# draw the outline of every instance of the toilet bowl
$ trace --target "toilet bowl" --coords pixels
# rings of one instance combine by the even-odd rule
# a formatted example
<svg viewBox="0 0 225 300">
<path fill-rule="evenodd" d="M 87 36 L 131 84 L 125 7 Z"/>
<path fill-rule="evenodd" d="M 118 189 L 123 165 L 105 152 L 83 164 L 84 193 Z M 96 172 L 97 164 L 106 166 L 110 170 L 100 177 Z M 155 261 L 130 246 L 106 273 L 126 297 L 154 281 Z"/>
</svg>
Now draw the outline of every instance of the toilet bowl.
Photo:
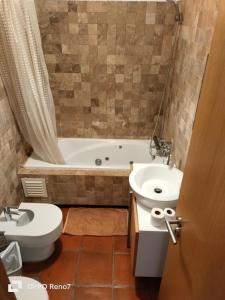
<svg viewBox="0 0 225 300">
<path fill-rule="evenodd" d="M 10 276 L 9 279 L 10 283 L 9 288 L 9 292 L 14 292 L 15 296 L 17 300 L 49 300 L 48 294 L 46 290 L 43 285 L 39 282 L 31 278 L 20 276 Z"/>
<path fill-rule="evenodd" d="M 21 203 L 18 210 L 15 211 L 19 212 L 19 215 L 12 215 L 12 220 L 7 221 L 3 212 L 0 216 L 0 231 L 3 231 L 5 236 L 8 241 L 18 241 L 20 246 L 21 254 L 23 262 L 30 262 L 41 261 L 46 259 L 51 256 L 54 250 L 55 246 L 55 241 L 60 237 L 62 230 L 62 221 L 63 219 L 61 210 L 56 206 L 51 204 L 35 203 Z"/>
</svg>

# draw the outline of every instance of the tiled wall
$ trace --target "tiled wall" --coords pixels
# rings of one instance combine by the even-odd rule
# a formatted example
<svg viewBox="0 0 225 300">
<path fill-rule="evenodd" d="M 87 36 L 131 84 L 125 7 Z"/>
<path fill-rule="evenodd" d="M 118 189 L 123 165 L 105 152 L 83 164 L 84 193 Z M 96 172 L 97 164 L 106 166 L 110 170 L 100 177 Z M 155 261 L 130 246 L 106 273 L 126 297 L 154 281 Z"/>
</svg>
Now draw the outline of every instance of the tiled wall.
<svg viewBox="0 0 225 300">
<path fill-rule="evenodd" d="M 31 202 L 53 203 L 57 204 L 78 205 L 93 205 L 116 206 L 127 206 L 129 197 L 129 185 L 128 176 L 118 176 L 80 175 L 29 175 L 29 169 L 27 174 L 21 174 L 20 177 L 39 178 L 45 178 L 48 194 L 48 198 L 24 198 L 24 201 Z"/>
<path fill-rule="evenodd" d="M 178 47 L 175 60 L 175 71 L 172 80 L 172 85 L 169 100 L 169 107 L 167 111 L 165 126 L 165 135 L 168 137 L 173 139 L 176 163 L 183 169 L 185 164 L 196 110 L 208 55 L 210 50 L 211 42 L 214 30 L 217 13 L 217 0 L 182 0 L 182 8 L 184 15 L 184 22 L 181 29 L 178 43 Z"/>
<path fill-rule="evenodd" d="M 55 101 L 58 131 L 58 135 L 62 137 L 91 137 L 124 138 L 148 138 L 150 137 L 164 88 L 174 31 L 174 9 L 171 4 L 151 2 L 84 1 L 52 0 L 35 0 L 36 2 L 44 52 L 49 73 L 51 86 Z"/>
<path fill-rule="evenodd" d="M 7 204 L 13 205 L 17 203 L 21 200 L 21 188 L 17 176 L 17 169 L 20 163 L 24 160 L 25 156 L 23 145 L 20 134 L 15 123 L 8 101 L 1 79 L 0 80 L 0 209 Z"/>
</svg>

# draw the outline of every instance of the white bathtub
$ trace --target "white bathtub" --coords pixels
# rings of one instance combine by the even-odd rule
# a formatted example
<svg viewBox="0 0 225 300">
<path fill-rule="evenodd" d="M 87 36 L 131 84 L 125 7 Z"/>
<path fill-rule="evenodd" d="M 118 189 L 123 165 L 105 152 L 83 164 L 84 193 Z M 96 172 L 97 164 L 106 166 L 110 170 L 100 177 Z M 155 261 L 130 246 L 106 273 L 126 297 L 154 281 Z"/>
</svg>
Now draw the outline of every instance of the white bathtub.
<svg viewBox="0 0 225 300">
<path fill-rule="evenodd" d="M 25 168 L 62 168 L 95 169 L 130 169 L 130 162 L 141 163 L 151 163 L 152 161 L 151 157 L 149 154 L 149 140 L 138 140 L 116 139 L 98 139 L 76 138 L 59 138 L 58 143 L 65 159 L 66 165 L 55 165 L 40 160 L 33 155 L 27 159 L 24 165 Z M 158 158 L 153 161 L 155 163 L 162 162 L 162 159 Z"/>
</svg>

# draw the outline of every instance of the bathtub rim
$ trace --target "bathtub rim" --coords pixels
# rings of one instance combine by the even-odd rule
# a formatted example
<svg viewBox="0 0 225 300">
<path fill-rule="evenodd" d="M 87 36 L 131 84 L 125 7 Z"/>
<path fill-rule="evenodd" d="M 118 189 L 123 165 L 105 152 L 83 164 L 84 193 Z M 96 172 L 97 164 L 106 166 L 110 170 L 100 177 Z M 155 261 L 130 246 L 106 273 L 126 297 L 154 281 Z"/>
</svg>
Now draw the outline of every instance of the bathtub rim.
<svg viewBox="0 0 225 300">
<path fill-rule="evenodd" d="M 128 165 L 120 164 L 122 165 L 106 166 L 88 166 L 88 164 L 83 166 L 78 164 L 77 165 L 73 164 L 61 164 L 63 165 L 55 164 L 48 163 L 43 161 L 44 165 L 41 164 L 41 160 L 35 157 L 32 159 L 40 161 L 40 165 L 36 164 L 26 165 L 30 158 L 31 160 L 33 151 L 30 156 L 26 157 L 26 158 L 19 168 L 18 174 L 23 174 L 28 173 L 30 174 L 35 173 L 33 174 L 41 173 L 36 170 L 41 170 L 46 174 L 50 173 L 59 174 L 71 173 L 76 174 L 78 171 L 79 175 L 81 172 L 98 174 L 96 173 L 118 173 L 129 174 L 131 167 L 132 169 L 132 164 Z M 80 138 L 82 137 L 74 138 L 70 138 L 60 137 L 56 139 L 63 144 L 60 147 L 64 147 L 63 142 L 67 143 L 80 142 L 87 142 L 100 143 L 110 145 L 127 144 L 127 145 L 135 143 L 142 145 L 148 146 L 150 142 L 149 139 L 130 139 L 102 138 Z M 82 145 L 83 150 L 91 148 L 95 148 L 101 146 L 97 144 L 95 145 L 86 144 L 88 145 Z M 147 163 L 151 163 L 151 159 L 149 159 Z M 31 170 L 28 172 L 26 171 Z M 45 170 L 52 170 L 48 171 Z M 68 155 L 71 156 L 71 154 Z"/>
<path fill-rule="evenodd" d="M 21 166 L 18 170 L 17 174 L 20 175 L 32 175 L 36 176 L 37 175 L 42 176 L 53 175 L 74 176 L 74 175 L 79 176 L 112 176 L 125 177 L 129 176 L 129 175 L 132 170 L 132 168 L 128 169 L 105 169 L 89 168 L 91 169 L 85 168 L 51 168 L 37 167 L 39 168 L 31 167 L 25 167 Z"/>
</svg>

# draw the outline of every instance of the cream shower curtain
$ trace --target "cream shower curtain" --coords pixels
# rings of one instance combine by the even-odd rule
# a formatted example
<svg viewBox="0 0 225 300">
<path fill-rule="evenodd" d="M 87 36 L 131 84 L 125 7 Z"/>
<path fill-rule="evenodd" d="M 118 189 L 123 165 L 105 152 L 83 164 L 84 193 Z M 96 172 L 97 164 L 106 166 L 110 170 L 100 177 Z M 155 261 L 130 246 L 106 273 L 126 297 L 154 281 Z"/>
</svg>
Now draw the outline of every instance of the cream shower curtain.
<svg viewBox="0 0 225 300">
<path fill-rule="evenodd" d="M 43 160 L 53 163 L 63 164 L 64 160 L 57 143 L 55 112 L 53 99 L 49 84 L 48 74 L 42 49 L 40 34 L 34 0 L 0 0 L 0 74 L 4 83 L 9 98 L 10 104 L 21 131 L 27 141 L 33 148 L 36 155 Z"/>
</svg>

